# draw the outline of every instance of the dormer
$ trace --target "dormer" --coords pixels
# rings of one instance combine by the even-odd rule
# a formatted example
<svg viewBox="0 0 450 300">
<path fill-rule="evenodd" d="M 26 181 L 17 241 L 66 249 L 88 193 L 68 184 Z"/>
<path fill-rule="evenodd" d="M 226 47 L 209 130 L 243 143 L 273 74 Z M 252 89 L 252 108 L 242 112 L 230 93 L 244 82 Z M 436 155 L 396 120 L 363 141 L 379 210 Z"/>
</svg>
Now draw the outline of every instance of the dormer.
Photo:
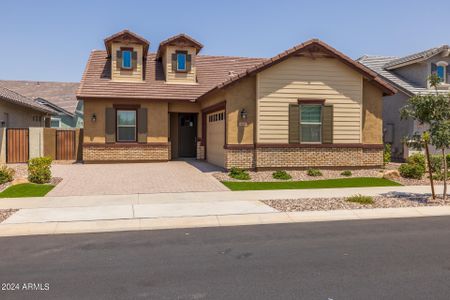
<svg viewBox="0 0 450 300">
<path fill-rule="evenodd" d="M 157 54 L 157 59 L 161 60 L 163 65 L 166 83 L 183 84 L 197 84 L 196 67 L 196 56 L 203 47 L 203 45 L 194 39 L 185 34 L 179 34 L 160 43 Z"/>
<path fill-rule="evenodd" d="M 111 62 L 111 80 L 115 81 L 132 82 L 144 81 L 144 72 L 145 60 L 149 47 L 149 42 L 145 39 L 134 33 L 128 30 L 124 30 L 105 39 L 104 41 L 107 52 Z"/>
</svg>

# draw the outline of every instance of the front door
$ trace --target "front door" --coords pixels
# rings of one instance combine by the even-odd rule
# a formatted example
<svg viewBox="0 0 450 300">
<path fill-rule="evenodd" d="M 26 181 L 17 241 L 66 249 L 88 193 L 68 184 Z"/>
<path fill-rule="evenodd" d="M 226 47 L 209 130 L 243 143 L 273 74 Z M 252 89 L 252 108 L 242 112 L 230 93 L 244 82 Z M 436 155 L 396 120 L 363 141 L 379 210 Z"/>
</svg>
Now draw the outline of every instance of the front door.
<svg viewBox="0 0 450 300">
<path fill-rule="evenodd" d="M 196 157 L 196 144 L 197 122 L 197 118 L 196 114 L 190 114 L 180 113 L 179 116 L 179 157 Z"/>
</svg>

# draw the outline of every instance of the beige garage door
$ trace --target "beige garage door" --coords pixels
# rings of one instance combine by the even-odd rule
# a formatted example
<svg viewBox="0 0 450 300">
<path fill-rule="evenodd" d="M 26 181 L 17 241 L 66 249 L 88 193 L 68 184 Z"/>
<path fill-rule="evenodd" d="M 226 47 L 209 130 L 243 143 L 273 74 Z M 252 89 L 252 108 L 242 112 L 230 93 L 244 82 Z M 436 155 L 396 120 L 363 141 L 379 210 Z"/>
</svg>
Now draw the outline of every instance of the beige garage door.
<svg viewBox="0 0 450 300">
<path fill-rule="evenodd" d="M 207 115 L 206 121 L 207 123 L 207 143 L 206 147 L 207 155 L 207 161 L 215 165 L 219 166 L 224 167 L 224 154 L 225 126 L 224 118 L 226 113 L 223 111 L 219 111 Z"/>
</svg>

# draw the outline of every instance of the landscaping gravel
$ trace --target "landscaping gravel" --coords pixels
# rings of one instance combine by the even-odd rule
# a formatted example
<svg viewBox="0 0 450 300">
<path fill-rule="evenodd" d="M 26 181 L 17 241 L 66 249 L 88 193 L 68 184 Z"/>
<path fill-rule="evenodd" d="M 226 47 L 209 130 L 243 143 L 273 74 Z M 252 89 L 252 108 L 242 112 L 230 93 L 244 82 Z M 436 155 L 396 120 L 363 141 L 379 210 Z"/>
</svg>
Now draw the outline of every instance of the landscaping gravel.
<svg viewBox="0 0 450 300">
<path fill-rule="evenodd" d="M 292 170 L 286 171 L 293 177 L 288 180 L 284 180 L 274 179 L 272 175 L 274 171 L 248 171 L 251 178 L 250 180 L 244 180 L 250 182 L 265 182 L 288 181 L 299 181 L 314 180 L 329 179 L 340 178 L 363 177 L 382 177 L 383 173 L 381 172 L 384 170 L 377 169 L 373 169 L 351 170 L 353 176 L 346 176 L 340 175 L 343 170 L 322 170 L 321 168 L 322 176 L 309 176 L 306 174 L 306 170 Z M 218 172 L 213 174 L 219 181 L 243 181 L 229 177 L 228 173 L 222 172 Z"/>
<path fill-rule="evenodd" d="M 19 210 L 17 209 L 0 209 L 0 223 L 2 222 L 12 215 Z"/>
<path fill-rule="evenodd" d="M 280 211 L 284 212 L 307 211 L 321 211 L 345 209 L 381 208 L 417 207 L 422 206 L 450 205 L 450 200 L 444 201 L 441 199 L 437 199 L 432 202 L 428 200 L 429 196 L 417 194 L 418 195 L 400 195 L 396 196 L 392 195 L 375 197 L 373 198 L 374 204 L 362 204 L 351 202 L 347 202 L 345 198 L 318 198 L 296 199 L 274 200 L 266 200 L 262 202 Z"/>
</svg>

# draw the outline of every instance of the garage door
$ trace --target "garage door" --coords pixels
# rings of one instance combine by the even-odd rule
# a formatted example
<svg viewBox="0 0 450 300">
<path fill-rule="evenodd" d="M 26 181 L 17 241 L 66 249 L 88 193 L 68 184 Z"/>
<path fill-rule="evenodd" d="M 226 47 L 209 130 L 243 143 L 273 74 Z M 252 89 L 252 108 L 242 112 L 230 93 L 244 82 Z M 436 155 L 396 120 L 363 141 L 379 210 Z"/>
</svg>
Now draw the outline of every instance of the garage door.
<svg viewBox="0 0 450 300">
<path fill-rule="evenodd" d="M 207 123 L 207 143 L 206 147 L 207 155 L 207 161 L 215 165 L 219 166 L 224 167 L 224 157 L 225 153 L 224 151 L 225 129 L 225 125 L 224 118 L 225 114 L 224 111 L 219 111 L 207 115 L 206 121 Z"/>
</svg>

